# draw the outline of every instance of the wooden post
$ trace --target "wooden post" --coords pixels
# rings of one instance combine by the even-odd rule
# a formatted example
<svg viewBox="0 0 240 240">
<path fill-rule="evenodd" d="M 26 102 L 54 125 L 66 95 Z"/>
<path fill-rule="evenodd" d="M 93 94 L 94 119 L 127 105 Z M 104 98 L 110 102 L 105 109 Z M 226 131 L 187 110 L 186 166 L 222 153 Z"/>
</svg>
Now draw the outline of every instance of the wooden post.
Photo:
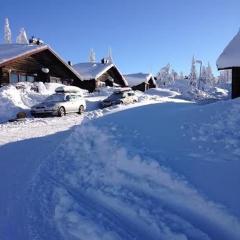
<svg viewBox="0 0 240 240">
<path fill-rule="evenodd" d="M 232 71 L 232 99 L 239 97 L 240 97 L 240 68 L 236 67 L 238 68 L 233 68 Z"/>
</svg>

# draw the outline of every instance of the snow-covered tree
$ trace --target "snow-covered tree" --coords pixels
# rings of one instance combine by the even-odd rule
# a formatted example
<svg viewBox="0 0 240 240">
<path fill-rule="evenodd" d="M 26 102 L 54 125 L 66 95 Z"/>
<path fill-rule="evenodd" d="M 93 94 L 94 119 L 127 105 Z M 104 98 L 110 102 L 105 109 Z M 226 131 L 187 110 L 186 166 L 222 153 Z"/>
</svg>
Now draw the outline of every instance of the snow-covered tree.
<svg viewBox="0 0 240 240">
<path fill-rule="evenodd" d="M 216 80 L 213 74 L 212 69 L 209 62 L 208 61 L 208 66 L 206 68 L 207 79 L 207 83 L 209 86 L 213 86 L 216 82 Z"/>
<path fill-rule="evenodd" d="M 179 76 L 177 72 L 173 69 L 171 71 L 172 80 L 175 81 L 179 79 Z"/>
<path fill-rule="evenodd" d="M 179 79 L 179 80 L 183 80 L 185 78 L 183 72 L 180 72 Z"/>
<path fill-rule="evenodd" d="M 205 90 L 206 86 L 208 82 L 208 77 L 206 68 L 203 64 L 201 71 L 201 75 L 200 73 L 199 80 L 198 89 Z"/>
<path fill-rule="evenodd" d="M 29 43 L 26 32 L 24 28 L 21 28 L 18 37 L 17 35 L 16 43 L 21 44 L 28 44 Z"/>
<path fill-rule="evenodd" d="M 156 77 L 158 86 L 165 86 L 170 84 L 174 82 L 175 72 L 174 70 L 170 71 L 171 67 L 170 63 L 169 65 L 168 63 L 165 67 L 161 68 L 161 69 L 158 73 Z"/>
<path fill-rule="evenodd" d="M 93 49 L 90 49 L 89 58 L 89 62 L 94 63 L 96 62 L 96 55 Z"/>
<path fill-rule="evenodd" d="M 191 71 L 189 77 L 189 84 L 194 87 L 197 87 L 197 77 L 196 62 L 194 55 L 192 59 Z"/>
<path fill-rule="evenodd" d="M 221 70 L 220 72 L 220 76 L 218 78 L 218 83 L 223 84 L 227 83 L 231 81 L 231 70 Z"/>
<path fill-rule="evenodd" d="M 8 18 L 5 19 L 4 32 L 4 42 L 7 43 L 11 43 L 11 31 Z"/>
<path fill-rule="evenodd" d="M 109 63 L 113 63 L 112 50 L 109 46 L 107 59 Z"/>
</svg>

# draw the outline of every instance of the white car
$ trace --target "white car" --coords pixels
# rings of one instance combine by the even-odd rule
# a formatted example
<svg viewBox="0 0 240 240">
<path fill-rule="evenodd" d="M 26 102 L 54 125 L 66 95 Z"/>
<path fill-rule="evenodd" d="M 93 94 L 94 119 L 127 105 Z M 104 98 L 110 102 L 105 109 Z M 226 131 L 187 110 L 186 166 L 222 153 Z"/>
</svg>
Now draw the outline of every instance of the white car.
<svg viewBox="0 0 240 240">
<path fill-rule="evenodd" d="M 40 116 L 49 115 L 59 116 L 63 116 L 68 113 L 77 113 L 81 114 L 85 111 L 86 107 L 86 103 L 84 98 L 83 97 L 80 93 L 62 92 L 58 92 L 50 96 L 43 102 L 34 106 L 31 108 L 31 112 L 32 116 L 36 117 Z"/>
</svg>

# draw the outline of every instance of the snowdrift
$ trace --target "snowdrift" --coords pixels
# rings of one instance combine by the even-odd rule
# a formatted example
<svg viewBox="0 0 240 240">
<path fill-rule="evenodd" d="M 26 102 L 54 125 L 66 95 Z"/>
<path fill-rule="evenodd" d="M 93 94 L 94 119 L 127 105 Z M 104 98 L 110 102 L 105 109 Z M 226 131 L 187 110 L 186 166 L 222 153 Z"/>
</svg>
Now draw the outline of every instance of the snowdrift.
<svg viewBox="0 0 240 240">
<path fill-rule="evenodd" d="M 236 240 L 240 238 L 240 209 L 239 205 L 240 191 L 238 186 L 240 181 L 239 172 L 240 167 L 239 120 L 240 100 L 234 100 L 201 106 L 188 103 L 166 103 L 144 106 L 108 115 L 74 129 L 70 137 L 60 145 L 52 155 L 45 160 L 33 184 L 31 191 L 31 231 L 33 239 L 141 239 L 208 239 Z"/>
<path fill-rule="evenodd" d="M 40 82 L 38 83 L 33 83 L 21 82 L 17 84 L 10 85 L 0 88 L 0 123 L 16 117 L 16 115 L 19 111 L 23 111 L 28 112 L 32 106 L 41 102 L 50 95 L 54 93 L 56 88 L 62 86 L 61 84 L 53 83 L 48 83 L 44 84 Z"/>
</svg>

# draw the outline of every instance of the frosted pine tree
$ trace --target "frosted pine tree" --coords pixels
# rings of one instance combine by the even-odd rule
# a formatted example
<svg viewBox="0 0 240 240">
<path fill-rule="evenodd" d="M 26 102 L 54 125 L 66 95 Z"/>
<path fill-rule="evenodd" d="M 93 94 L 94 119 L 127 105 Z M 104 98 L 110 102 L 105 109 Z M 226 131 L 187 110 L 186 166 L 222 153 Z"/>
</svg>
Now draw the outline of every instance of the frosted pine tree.
<svg viewBox="0 0 240 240">
<path fill-rule="evenodd" d="M 205 90 L 205 89 L 207 85 L 208 80 L 207 71 L 205 66 L 202 66 L 201 74 L 199 80 L 199 89 L 204 90 Z"/>
<path fill-rule="evenodd" d="M 26 32 L 24 28 L 21 28 L 18 37 L 17 35 L 16 43 L 21 44 L 28 44 L 29 43 Z"/>
<path fill-rule="evenodd" d="M 194 87 L 197 87 L 197 74 L 196 65 L 195 65 L 196 63 L 194 55 L 192 59 L 191 71 L 189 77 L 189 84 Z"/>
<path fill-rule="evenodd" d="M 93 49 L 90 49 L 89 58 L 89 62 L 94 63 L 96 62 L 96 55 Z"/>
<path fill-rule="evenodd" d="M 8 18 L 5 19 L 4 34 L 4 42 L 7 43 L 11 43 L 11 31 Z"/>
<path fill-rule="evenodd" d="M 206 68 L 207 79 L 207 83 L 209 86 L 213 86 L 215 84 L 215 80 L 214 76 L 212 72 L 212 69 L 209 62 L 208 65 Z"/>
<path fill-rule="evenodd" d="M 113 63 L 112 50 L 109 46 L 107 59 L 109 63 Z"/>
<path fill-rule="evenodd" d="M 171 75 L 171 79 L 170 77 L 171 82 L 174 82 L 179 79 L 179 76 L 177 72 L 173 69 L 172 68 Z"/>
<path fill-rule="evenodd" d="M 231 82 L 232 76 L 231 77 L 232 73 L 231 70 L 221 70 L 220 72 L 220 76 L 218 78 L 218 84 L 225 84 Z"/>
<path fill-rule="evenodd" d="M 183 80 L 184 79 L 184 75 L 182 71 L 181 73 L 180 71 L 179 80 Z"/>
<path fill-rule="evenodd" d="M 165 86 L 172 82 L 173 81 L 173 77 L 170 71 L 171 65 L 169 64 L 168 63 L 165 67 L 161 68 L 161 69 L 157 75 L 156 78 L 157 78 L 157 82 L 158 86 Z"/>
</svg>

